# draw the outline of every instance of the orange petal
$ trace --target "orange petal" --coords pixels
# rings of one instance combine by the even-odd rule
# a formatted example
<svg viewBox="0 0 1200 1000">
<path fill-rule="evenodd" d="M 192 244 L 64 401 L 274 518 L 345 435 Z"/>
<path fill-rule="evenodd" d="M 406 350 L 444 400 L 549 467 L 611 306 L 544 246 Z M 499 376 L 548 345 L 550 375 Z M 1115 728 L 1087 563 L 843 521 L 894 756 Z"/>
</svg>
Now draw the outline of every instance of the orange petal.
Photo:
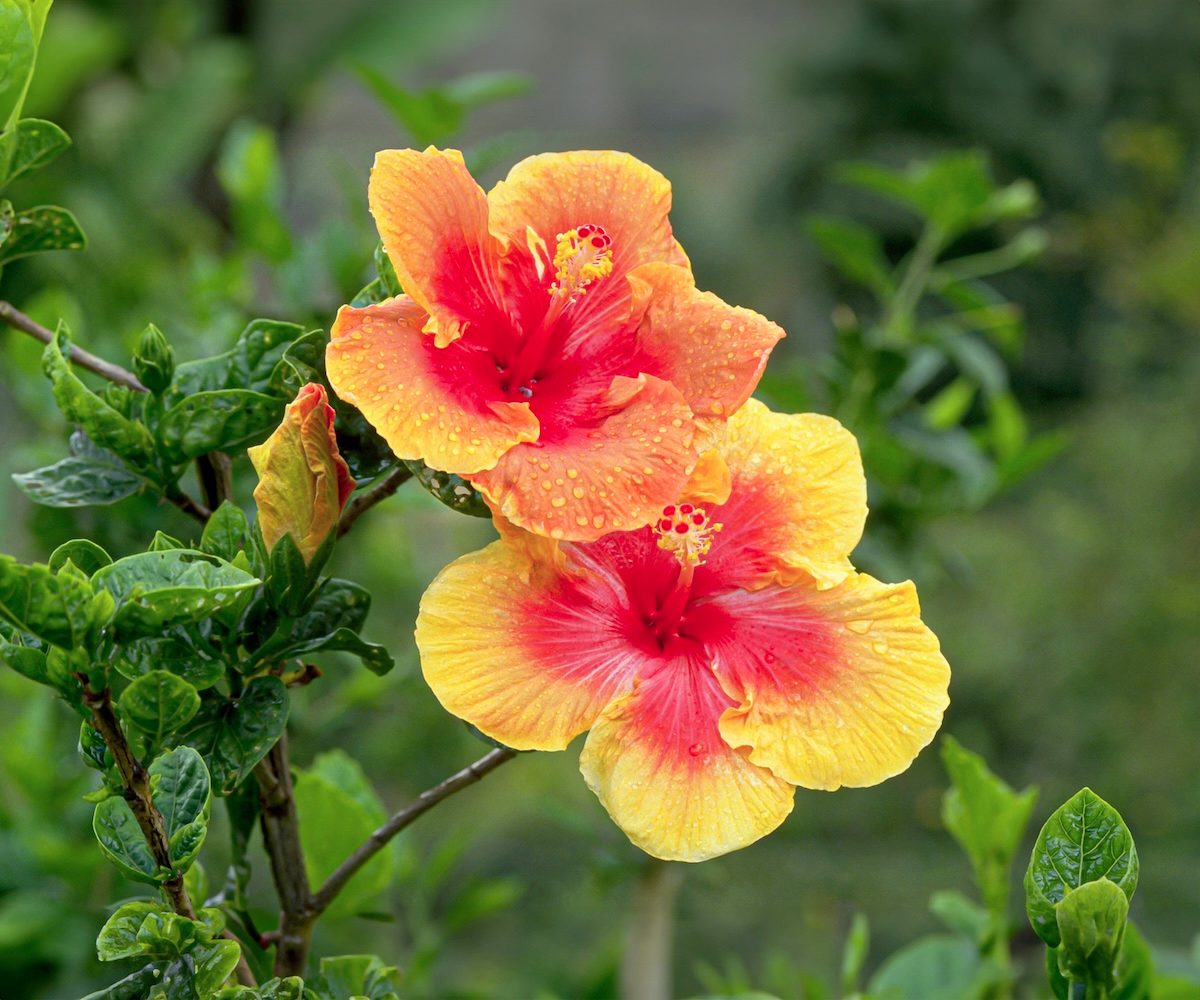
<svg viewBox="0 0 1200 1000">
<path fill-rule="evenodd" d="M 783 329 L 752 310 L 730 306 L 712 293 L 697 291 L 692 276 L 686 269 L 660 264 L 648 264 L 629 274 L 637 299 L 648 298 L 648 307 L 639 330 L 640 346 L 656 364 L 647 370 L 675 384 L 698 417 L 724 420 L 748 399 L 758 383 L 772 348 L 784 335 Z"/>
<path fill-rule="evenodd" d="M 810 584 L 733 592 L 713 599 L 699 626 L 726 690 L 739 705 L 726 711 L 719 722 L 722 736 L 733 746 L 749 747 L 749 759 L 796 785 L 817 789 L 873 785 L 905 770 L 939 728 L 948 700 L 949 669 L 936 638 L 922 622 L 913 584 L 887 585 L 855 573 L 834 589 L 818 590 Z"/>
<path fill-rule="evenodd" d="M 405 292 L 430 315 L 426 330 L 435 334 L 437 345 L 442 348 L 461 335 L 467 323 L 494 326 L 505 313 L 499 285 L 499 249 L 488 229 L 488 198 L 469 174 L 459 150 L 438 150 L 432 146 L 421 152 L 412 149 L 379 151 L 370 178 L 368 193 L 370 207 L 386 250 Z"/>
<path fill-rule="evenodd" d="M 334 324 L 326 357 L 329 379 L 339 396 L 359 409 L 400 459 L 423 460 L 432 467 L 462 475 L 489 468 L 515 444 L 536 439 L 540 428 L 527 403 L 489 401 L 484 386 L 490 360 L 457 342 L 438 349 L 430 336 L 421 332 L 424 311 L 405 295 L 362 309 L 342 307 Z"/>
<path fill-rule="evenodd" d="M 333 428 L 334 410 L 328 404 L 324 387 L 307 383 L 287 407 L 281 424 L 263 444 L 248 449 L 248 454 L 260 480 L 253 493 L 258 508 L 260 529 L 268 552 L 285 535 L 291 535 L 307 563 L 335 528 L 344 504 L 356 486 L 346 463 L 339 453 Z"/>
<path fill-rule="evenodd" d="M 691 413 L 673 385 L 645 375 L 636 378 L 616 377 L 598 404 L 591 420 L 572 429 L 563 440 L 520 445 L 505 454 L 492 469 L 472 476 L 472 481 L 504 518 L 529 531 L 557 539 L 588 541 L 615 530 L 630 530 L 651 523 L 663 506 L 676 500 L 695 462 Z"/>
<path fill-rule="evenodd" d="M 792 810 L 793 787 L 724 743 L 718 731 L 718 718 L 731 704 L 703 659 L 693 656 L 667 662 L 606 709 L 588 736 L 579 764 L 586 780 L 614 820 L 636 846 L 659 859 L 698 862 L 745 846 L 775 829 Z"/>
<path fill-rule="evenodd" d="M 671 203 L 671 184 L 658 172 L 627 153 L 610 151 L 574 151 L 534 155 L 520 162 L 488 194 L 491 231 L 503 241 L 514 259 L 523 261 L 522 272 L 532 273 L 538 243 L 546 247 L 545 257 L 552 257 L 558 236 L 587 223 L 603 227 L 612 239 L 613 273 L 589 289 L 575 308 L 581 317 L 572 323 L 578 334 L 615 327 L 628 317 L 632 302 L 626 273 L 653 260 L 690 268 L 685 254 L 673 237 L 668 217 Z"/>
<path fill-rule="evenodd" d="M 700 571 L 737 586 L 762 586 L 773 578 L 791 579 L 798 571 L 825 586 L 835 585 L 852 570 L 848 557 L 860 539 L 867 514 L 865 477 L 856 440 L 835 419 L 815 414 L 774 414 L 757 400 L 749 400 L 729 421 L 722 449 L 733 483 L 728 503 L 709 512 L 710 519 L 724 524 L 720 539 Z"/>
<path fill-rule="evenodd" d="M 589 728 L 606 704 L 629 687 L 641 659 L 621 632 L 622 605 L 619 596 L 600 575 L 564 573 L 561 558 L 550 558 L 558 543 L 510 530 L 506 537 L 443 568 L 422 599 L 415 632 L 425 678 L 444 708 L 500 742 L 519 749 L 560 750 L 577 734 Z"/>
</svg>

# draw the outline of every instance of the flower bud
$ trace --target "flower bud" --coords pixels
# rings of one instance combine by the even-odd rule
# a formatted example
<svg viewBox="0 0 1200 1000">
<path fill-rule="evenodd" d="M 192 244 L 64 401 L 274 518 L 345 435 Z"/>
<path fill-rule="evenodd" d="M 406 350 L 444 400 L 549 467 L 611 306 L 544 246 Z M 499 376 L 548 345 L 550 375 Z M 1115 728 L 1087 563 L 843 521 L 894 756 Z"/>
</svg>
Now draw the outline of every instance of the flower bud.
<svg viewBox="0 0 1200 1000">
<path fill-rule="evenodd" d="M 290 535 L 307 563 L 336 528 L 342 509 L 355 485 L 346 463 L 339 453 L 333 428 L 334 414 L 322 386 L 310 383 L 302 387 L 293 402 L 287 406 L 282 423 L 263 445 L 247 449 L 260 480 L 254 492 L 263 540 L 269 553 L 284 535 Z"/>
<path fill-rule="evenodd" d="M 135 372 L 141 382 L 154 394 L 160 394 L 170 385 L 175 367 L 173 350 L 162 332 L 154 324 L 149 324 L 141 335 L 133 357 L 133 361 Z"/>
</svg>

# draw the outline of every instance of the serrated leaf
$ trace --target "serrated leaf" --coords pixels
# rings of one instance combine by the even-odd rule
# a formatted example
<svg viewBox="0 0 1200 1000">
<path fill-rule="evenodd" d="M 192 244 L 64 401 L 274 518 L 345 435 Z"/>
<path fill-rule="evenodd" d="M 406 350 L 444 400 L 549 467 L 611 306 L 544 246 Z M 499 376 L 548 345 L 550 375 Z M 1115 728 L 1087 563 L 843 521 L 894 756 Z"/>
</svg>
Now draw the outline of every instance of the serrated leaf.
<svg viewBox="0 0 1200 1000">
<path fill-rule="evenodd" d="M 1025 879 L 1027 913 L 1034 930 L 1050 947 L 1057 947 L 1061 942 L 1054 908 L 1070 890 L 1104 877 L 1116 884 L 1129 900 L 1136 888 L 1139 868 L 1137 853 L 1132 837 L 1118 812 L 1088 788 L 1084 788 L 1054 812 L 1043 827 L 1036 841 Z"/>
<path fill-rule="evenodd" d="M 253 679 L 235 701 L 217 697 L 206 701 L 183 738 L 204 755 L 215 786 L 226 794 L 242 782 L 280 737 L 286 725 L 288 712 L 288 698 L 286 688 L 278 678 L 268 676 Z"/>
<path fill-rule="evenodd" d="M 58 206 L 38 206 L 33 208 L 15 211 L 5 221 L 7 236 L 0 245 L 0 265 L 21 257 L 37 253 L 59 250 L 83 250 L 86 245 L 86 237 L 72 213 L 66 209 Z"/>
<path fill-rule="evenodd" d="M 60 127 L 52 122 L 33 118 L 21 120 L 11 129 L 0 136 L 0 189 L 28 172 L 41 168 L 51 162 L 71 144 L 70 138 Z"/>
<path fill-rule="evenodd" d="M 1017 793 L 991 772 L 982 757 L 967 750 L 950 736 L 942 740 L 941 756 L 952 784 L 942 800 L 942 821 L 969 856 L 984 901 L 993 914 L 1002 917 L 1007 905 L 1010 869 L 1037 798 L 1037 790 L 1033 788 Z"/>
<path fill-rule="evenodd" d="M 68 419 L 81 426 L 93 444 L 116 454 L 139 468 L 150 460 L 154 450 L 153 440 L 144 426 L 130 419 L 88 388 L 74 373 L 67 360 L 71 342 L 64 325 L 60 324 L 58 331 L 43 353 L 43 369 L 50 380 L 57 405 Z"/>
<path fill-rule="evenodd" d="M 160 746 L 167 735 L 179 729 L 194 717 L 200 706 L 200 695 L 191 684 L 172 673 L 162 670 L 152 670 L 134 681 L 121 695 L 118 704 L 122 718 L 136 726 L 148 736 L 152 746 Z"/>
<path fill-rule="evenodd" d="M 197 393 L 186 398 L 171 408 L 162 416 L 157 429 L 161 449 L 171 460 L 180 463 L 210 452 L 219 451 L 232 454 L 254 444 L 261 443 L 280 422 L 286 404 L 280 397 L 244 389 L 222 389 Z"/>
<path fill-rule="evenodd" d="M 93 585 L 110 593 L 116 601 L 117 609 L 113 620 L 119 632 L 127 638 L 160 635 L 167 627 L 201 620 L 225 608 L 240 606 L 261 582 L 248 573 L 214 556 L 186 548 L 137 554 L 118 560 L 94 575 Z"/>
</svg>

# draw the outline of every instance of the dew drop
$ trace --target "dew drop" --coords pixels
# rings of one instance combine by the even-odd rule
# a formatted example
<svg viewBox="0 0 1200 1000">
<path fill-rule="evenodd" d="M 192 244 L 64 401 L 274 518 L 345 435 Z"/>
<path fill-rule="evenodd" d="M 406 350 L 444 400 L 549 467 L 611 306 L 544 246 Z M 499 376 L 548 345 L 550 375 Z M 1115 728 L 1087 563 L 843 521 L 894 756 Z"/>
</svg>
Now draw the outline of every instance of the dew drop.
<svg viewBox="0 0 1200 1000">
<path fill-rule="evenodd" d="M 864 634 L 870 631 L 874 624 L 873 620 L 861 619 L 846 622 L 846 626 L 849 630 L 858 634 Z"/>
<path fill-rule="evenodd" d="M 872 648 L 875 653 L 881 655 L 887 653 L 888 649 L 888 645 L 886 641 L 880 640 L 872 643 Z"/>
</svg>

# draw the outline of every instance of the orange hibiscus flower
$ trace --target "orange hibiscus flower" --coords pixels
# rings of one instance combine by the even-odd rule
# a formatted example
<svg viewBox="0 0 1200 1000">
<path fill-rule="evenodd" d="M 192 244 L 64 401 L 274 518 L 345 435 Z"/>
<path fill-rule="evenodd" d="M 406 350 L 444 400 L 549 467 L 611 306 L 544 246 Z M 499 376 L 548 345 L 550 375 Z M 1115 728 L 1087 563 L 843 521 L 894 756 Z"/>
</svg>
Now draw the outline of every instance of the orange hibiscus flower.
<svg viewBox="0 0 1200 1000">
<path fill-rule="evenodd" d="M 654 525 L 584 543 L 557 543 L 502 525 L 502 539 L 445 567 L 423 597 L 416 632 L 425 677 L 443 706 L 497 740 L 518 749 L 559 750 L 590 728 L 580 762 L 585 779 L 633 843 L 661 859 L 697 861 L 743 847 L 777 827 L 792 809 L 794 786 L 822 789 L 875 784 L 904 770 L 937 731 L 946 705 L 949 671 L 935 636 L 923 625 L 912 583 L 887 585 L 853 571 L 847 558 L 860 537 L 866 514 L 864 477 L 856 442 L 834 419 L 813 415 L 778 415 L 751 400 L 730 420 L 723 445 L 706 455 L 680 498 L 662 508 Z"/>
<path fill-rule="evenodd" d="M 682 488 L 697 458 L 697 431 L 722 421 L 749 397 L 782 330 L 773 323 L 695 288 L 687 258 L 671 234 L 669 182 L 627 153 L 581 152 L 538 155 L 521 162 L 487 194 L 473 181 L 458 151 L 430 149 L 379 152 L 370 180 L 369 200 L 383 243 L 407 294 L 366 308 L 344 307 L 337 316 L 327 357 L 329 377 L 339 395 L 360 409 L 398 456 L 468 477 L 504 517 L 533 533 L 577 541 L 647 524 Z"/>
</svg>

